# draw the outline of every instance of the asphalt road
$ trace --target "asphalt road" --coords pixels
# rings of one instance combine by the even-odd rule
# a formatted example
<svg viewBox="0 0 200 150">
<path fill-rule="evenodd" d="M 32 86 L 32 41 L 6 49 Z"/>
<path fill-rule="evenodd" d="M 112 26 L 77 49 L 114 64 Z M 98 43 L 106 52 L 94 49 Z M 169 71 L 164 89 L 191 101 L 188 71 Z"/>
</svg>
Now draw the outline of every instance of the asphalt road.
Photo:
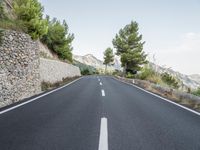
<svg viewBox="0 0 200 150">
<path fill-rule="evenodd" d="M 24 105 L 0 115 L 0 150 L 109 150 L 196 150 L 200 150 L 200 116 L 145 92 L 130 85 L 118 81 L 110 77 L 100 76 L 98 79 L 97 76 L 85 77 L 64 88 Z"/>
</svg>

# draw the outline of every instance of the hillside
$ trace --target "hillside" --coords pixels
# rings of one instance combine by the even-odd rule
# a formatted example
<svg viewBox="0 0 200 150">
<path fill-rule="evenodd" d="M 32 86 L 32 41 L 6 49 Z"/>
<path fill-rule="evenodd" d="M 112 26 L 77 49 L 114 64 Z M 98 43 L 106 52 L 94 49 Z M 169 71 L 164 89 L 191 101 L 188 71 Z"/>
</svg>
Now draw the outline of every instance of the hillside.
<svg viewBox="0 0 200 150">
<path fill-rule="evenodd" d="M 98 59 L 94 56 L 92 54 L 88 54 L 83 56 L 77 55 L 73 55 L 73 59 L 84 64 L 95 67 L 97 69 L 105 69 L 105 65 L 102 63 L 104 62 Z M 116 69 L 117 70 L 121 70 L 122 68 L 121 69 L 121 64 L 119 60 L 119 58 L 115 57 L 114 60 L 114 65 L 112 65 L 108 66 L 108 70 L 113 71 Z"/>
<path fill-rule="evenodd" d="M 195 89 L 199 87 L 200 87 L 200 75 L 191 75 L 189 76 L 178 72 L 171 69 L 165 68 L 158 65 L 153 64 L 155 63 L 150 63 L 151 67 L 157 72 L 160 73 L 167 72 L 173 76 L 174 76 L 180 80 L 183 84 L 185 86 L 190 88 Z M 75 55 L 74 54 L 73 59 L 77 61 L 87 65 L 92 66 L 98 69 L 99 68 L 103 69 L 106 67 L 103 65 L 103 61 L 102 61 L 98 59 L 94 56 L 92 54 L 88 54 L 83 56 Z M 109 66 L 109 69 L 115 70 L 114 69 L 120 70 L 121 69 L 120 65 L 121 65 L 119 58 L 115 57 L 114 61 L 114 65 L 113 66 Z"/>
<path fill-rule="evenodd" d="M 83 75 L 84 73 L 84 71 L 88 70 L 88 73 L 86 74 L 93 74 L 97 72 L 97 69 L 95 67 L 81 63 L 75 60 L 73 61 L 73 65 L 74 65 L 78 67 L 79 67 L 80 70 Z"/>
<path fill-rule="evenodd" d="M 189 75 L 189 78 L 198 82 L 199 84 L 200 82 L 200 75 L 198 74 L 192 74 L 194 75 Z"/>
<path fill-rule="evenodd" d="M 183 85 L 192 89 L 198 89 L 196 88 L 200 87 L 200 75 L 191 75 L 191 76 L 183 74 L 179 72 L 175 71 L 171 69 L 162 67 L 153 63 L 150 63 L 150 65 L 156 72 L 161 73 L 166 72 L 179 79 L 183 84 Z"/>
</svg>

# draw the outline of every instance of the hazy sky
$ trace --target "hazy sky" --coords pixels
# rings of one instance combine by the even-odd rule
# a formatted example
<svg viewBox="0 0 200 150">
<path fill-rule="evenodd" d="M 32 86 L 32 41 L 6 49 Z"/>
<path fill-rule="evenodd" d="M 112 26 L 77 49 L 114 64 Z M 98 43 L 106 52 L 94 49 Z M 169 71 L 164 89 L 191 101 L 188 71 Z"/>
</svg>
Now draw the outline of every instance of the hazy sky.
<svg viewBox="0 0 200 150">
<path fill-rule="evenodd" d="M 74 54 L 83 55 L 90 53 L 94 55 L 99 59 L 103 59 L 103 52 L 108 46 L 112 47 L 112 40 L 118 31 L 133 20 L 139 23 L 140 32 L 143 36 L 143 40 L 146 41 L 144 49 L 149 55 L 150 60 L 155 53 L 156 61 L 159 65 L 164 65 L 180 72 L 187 74 L 192 74 L 196 73 L 200 74 L 200 0 L 64 0 L 40 0 L 45 9 L 45 13 L 52 17 L 56 17 L 61 20 L 65 19 L 69 26 L 70 32 L 75 33 L 75 39 L 73 43 L 74 50 L 73 51 Z"/>
</svg>

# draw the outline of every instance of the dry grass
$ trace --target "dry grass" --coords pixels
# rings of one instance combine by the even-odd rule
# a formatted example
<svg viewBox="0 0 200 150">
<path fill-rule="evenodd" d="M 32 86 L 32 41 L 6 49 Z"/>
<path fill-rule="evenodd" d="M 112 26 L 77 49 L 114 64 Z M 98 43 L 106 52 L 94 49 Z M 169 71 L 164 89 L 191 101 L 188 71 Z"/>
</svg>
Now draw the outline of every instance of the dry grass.
<svg viewBox="0 0 200 150">
<path fill-rule="evenodd" d="M 80 77 L 72 77 L 70 78 L 63 78 L 63 80 L 59 82 L 53 83 L 46 82 L 42 82 L 41 87 L 42 91 L 45 91 L 50 90 L 56 88 L 57 88 L 66 84 L 73 81 L 78 78 Z"/>
</svg>

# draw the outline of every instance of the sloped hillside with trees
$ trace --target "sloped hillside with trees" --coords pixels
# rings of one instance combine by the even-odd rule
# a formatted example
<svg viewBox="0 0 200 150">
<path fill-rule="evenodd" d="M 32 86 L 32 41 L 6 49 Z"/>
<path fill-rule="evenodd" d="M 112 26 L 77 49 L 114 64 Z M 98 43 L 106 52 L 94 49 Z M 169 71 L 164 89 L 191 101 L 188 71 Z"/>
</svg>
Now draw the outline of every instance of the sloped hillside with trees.
<svg viewBox="0 0 200 150">
<path fill-rule="evenodd" d="M 61 21 L 60 21 L 55 18 L 51 20 L 49 16 L 44 17 L 44 8 L 41 3 L 37 0 L 13 0 L 10 5 L 11 9 L 10 11 L 6 10 L 5 4 L 9 3 L 8 2 L 4 0 L 0 2 L 0 36 L 4 29 L 6 29 L 13 30 L 23 32 L 30 35 L 33 40 L 40 40 L 45 44 L 47 45 L 49 49 L 57 54 L 59 58 L 63 60 L 63 61 L 72 62 L 72 51 L 73 49 L 72 44 L 74 37 L 74 35 L 69 33 L 68 26 L 65 20 Z M 10 17 L 14 15 L 14 17 Z"/>
</svg>

